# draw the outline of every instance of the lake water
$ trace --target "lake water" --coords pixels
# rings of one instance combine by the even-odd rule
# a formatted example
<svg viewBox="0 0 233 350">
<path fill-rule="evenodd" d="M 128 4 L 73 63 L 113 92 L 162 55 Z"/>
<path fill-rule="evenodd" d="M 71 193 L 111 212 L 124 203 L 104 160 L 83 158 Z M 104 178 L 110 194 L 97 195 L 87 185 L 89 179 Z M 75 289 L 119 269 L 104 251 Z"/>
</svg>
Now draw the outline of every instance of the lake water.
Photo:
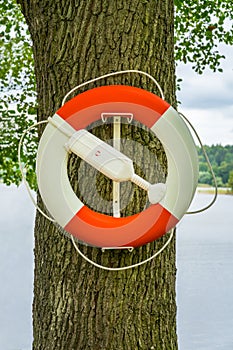
<svg viewBox="0 0 233 350">
<path fill-rule="evenodd" d="M 8 187 L 0 185 L 0 259 L 0 281 L 1 285 L 0 290 L 0 350 L 27 350 L 31 349 L 32 338 L 31 321 L 32 287 L 33 289 L 33 232 L 34 208 L 24 188 L 14 186 Z"/>
<path fill-rule="evenodd" d="M 233 196 L 220 195 L 213 207 L 204 213 L 193 215 L 186 215 L 178 225 L 177 236 L 177 295 L 178 313 L 177 317 L 178 325 L 179 350 L 233 350 L 233 304 L 232 300 L 233 294 Z M 23 186 L 18 189 L 14 186 L 8 187 L 0 185 L 1 210 L 0 225 L 1 232 L 0 239 L 0 279 L 1 283 L 0 294 L 0 350 L 31 350 L 32 335 L 31 320 L 32 286 L 33 282 L 33 231 L 34 209 Z M 197 194 L 191 209 L 199 208 L 209 203 L 213 196 L 206 194 Z"/>
<path fill-rule="evenodd" d="M 178 329 L 180 350 L 229 350 L 233 349 L 233 244 L 233 196 L 219 195 L 215 204 L 209 210 L 199 214 L 193 215 L 186 215 L 181 222 L 178 228 L 177 239 L 177 266 L 178 270 L 177 279 Z M 191 208 L 195 209 L 210 202 L 212 196 L 204 194 L 197 195 Z"/>
</svg>

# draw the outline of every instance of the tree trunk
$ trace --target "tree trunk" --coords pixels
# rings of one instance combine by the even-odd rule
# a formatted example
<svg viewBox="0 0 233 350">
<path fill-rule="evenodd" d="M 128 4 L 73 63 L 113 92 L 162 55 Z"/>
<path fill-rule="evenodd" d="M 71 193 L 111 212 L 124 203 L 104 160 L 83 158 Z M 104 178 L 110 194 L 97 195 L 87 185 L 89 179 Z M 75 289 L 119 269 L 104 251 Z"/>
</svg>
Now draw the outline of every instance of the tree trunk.
<svg viewBox="0 0 233 350">
<path fill-rule="evenodd" d="M 154 349 L 163 350 L 177 349 L 175 285 L 175 238 L 158 258 L 138 268 L 119 272 L 108 272 L 94 267 L 78 256 L 70 240 L 56 227 L 37 213 L 35 227 L 35 265 L 33 319 L 34 339 L 33 350 L 71 350 L 99 349 L 103 350 L 140 349 Z M 173 49 L 173 2 L 169 0 L 19 0 L 32 36 L 38 97 L 38 119 L 41 120 L 53 115 L 60 106 L 63 96 L 74 86 L 89 79 L 114 71 L 125 69 L 139 69 L 154 75 L 161 85 L 167 101 L 174 105 L 175 101 L 175 83 Z M 100 249 L 84 246 L 80 248 L 94 260 L 110 267 L 132 264 L 150 256 L 156 250 L 162 246 L 168 237 L 164 236 L 160 240 L 136 249 L 131 253 L 124 251 L 108 251 L 103 253 Z M 91 170 L 87 170 L 80 160 L 71 158 L 69 162 L 70 180 L 75 191 L 81 193 L 91 193 L 88 206 L 95 206 L 93 193 L 97 190 L 86 188 L 90 181 L 82 174 L 90 174 Z M 137 137 L 145 148 L 154 149 L 160 160 L 163 171 L 150 176 L 164 176 L 166 161 L 162 147 L 158 140 L 145 137 L 145 131 L 126 125 L 121 131 L 127 135 L 124 140 L 133 140 Z M 135 74 L 130 74 L 101 81 L 98 85 L 118 83 L 141 87 L 156 92 L 155 88 L 150 81 Z M 111 183 L 101 175 L 96 174 L 102 197 L 106 207 L 98 209 L 107 212 L 111 211 Z M 139 198 L 143 197 L 143 206 L 146 200 L 144 193 L 133 188 L 134 200 L 122 209 L 122 215 L 129 215 L 141 209 Z M 92 130 L 104 139 L 111 139 L 112 129 L 101 126 Z M 149 179 L 150 170 L 144 176 Z M 140 157 L 148 158 L 143 152 Z"/>
</svg>

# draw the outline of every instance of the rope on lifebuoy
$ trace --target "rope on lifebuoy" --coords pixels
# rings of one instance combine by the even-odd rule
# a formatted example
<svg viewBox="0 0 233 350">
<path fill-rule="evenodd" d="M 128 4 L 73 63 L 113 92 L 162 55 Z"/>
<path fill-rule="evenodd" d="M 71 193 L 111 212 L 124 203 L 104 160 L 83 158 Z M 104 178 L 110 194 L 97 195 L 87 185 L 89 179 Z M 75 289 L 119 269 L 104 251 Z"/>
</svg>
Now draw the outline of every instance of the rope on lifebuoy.
<svg viewBox="0 0 233 350">
<path fill-rule="evenodd" d="M 25 168 L 23 168 L 21 160 L 21 151 L 25 135 L 37 126 L 43 123 L 53 122 L 51 117 L 47 120 L 36 123 L 28 128 L 22 135 L 18 147 L 18 157 L 20 169 L 22 175 L 22 179 L 25 185 L 31 199 L 34 205 L 39 212 L 47 219 L 53 222 L 53 223 L 57 223 L 57 221 L 45 213 L 39 208 L 31 194 L 30 188 L 27 182 L 25 174 Z M 175 230 L 175 226 L 171 232 L 169 238 L 162 248 L 154 254 L 149 258 L 139 263 L 129 266 L 117 268 L 109 268 L 105 266 L 100 265 L 94 262 L 84 255 L 80 250 L 76 243 L 78 240 L 73 237 L 72 234 L 70 236 L 73 244 L 77 252 L 86 260 L 90 263 L 97 267 L 107 270 L 112 271 L 116 271 L 123 270 L 139 266 L 153 259 L 161 253 L 167 246 L 170 242 L 173 236 Z M 120 74 L 133 73 L 137 73 L 142 74 L 148 77 L 155 83 L 158 88 L 163 100 L 164 98 L 163 91 L 158 83 L 152 76 L 147 73 L 141 71 L 135 70 L 126 70 L 107 74 L 97 78 L 90 80 L 79 85 L 75 87 L 67 93 L 63 99 L 62 104 L 63 105 L 70 94 L 80 88 L 95 81 L 115 75 Z M 215 176 L 210 162 L 203 145 L 197 132 L 194 127 L 186 117 L 182 113 L 178 112 L 185 122 L 188 123 L 191 128 L 196 136 L 199 142 L 202 149 L 213 178 L 215 187 L 215 194 L 213 199 L 210 204 L 203 208 L 195 211 L 185 213 L 189 214 L 193 214 L 201 212 L 208 209 L 209 207 L 213 205 L 216 200 L 217 196 L 217 185 Z M 121 249 L 121 247 L 118 248 Z"/>
<path fill-rule="evenodd" d="M 118 75 L 132 73 L 140 74 L 145 76 L 152 80 L 157 87 L 160 93 L 162 99 L 164 100 L 164 94 L 162 89 L 160 85 L 155 78 L 148 73 L 138 70 L 123 70 L 125 71 L 120 71 L 109 73 L 105 75 L 99 76 L 101 77 L 94 78 L 78 85 L 71 89 L 64 97 L 62 101 L 62 107 L 66 102 L 66 101 L 70 94 L 71 94 L 75 91 L 87 85 L 92 83 L 103 79 L 106 78 Z"/>
<path fill-rule="evenodd" d="M 184 114 L 180 112 L 178 112 L 182 117 L 189 125 L 193 131 L 200 145 L 205 158 L 209 169 L 211 173 L 214 184 L 214 196 L 211 202 L 206 206 L 200 209 L 194 211 L 186 212 L 186 214 L 195 214 L 200 213 L 208 209 L 214 204 L 217 199 L 218 193 L 218 187 L 216 177 L 209 159 L 204 146 L 196 130 L 192 124 Z"/>
<path fill-rule="evenodd" d="M 71 240 L 76 250 L 82 258 L 94 266 L 103 270 L 112 271 L 121 271 L 126 270 L 132 268 L 138 267 L 154 259 L 155 258 L 165 250 L 165 249 L 170 243 L 174 235 L 175 229 L 177 228 L 173 228 L 168 239 L 162 247 L 150 257 L 138 263 L 136 263 L 132 265 L 120 267 L 113 268 L 102 265 L 97 263 L 90 259 L 84 254 L 82 252 L 79 248 L 73 236 L 71 234 Z"/>
</svg>

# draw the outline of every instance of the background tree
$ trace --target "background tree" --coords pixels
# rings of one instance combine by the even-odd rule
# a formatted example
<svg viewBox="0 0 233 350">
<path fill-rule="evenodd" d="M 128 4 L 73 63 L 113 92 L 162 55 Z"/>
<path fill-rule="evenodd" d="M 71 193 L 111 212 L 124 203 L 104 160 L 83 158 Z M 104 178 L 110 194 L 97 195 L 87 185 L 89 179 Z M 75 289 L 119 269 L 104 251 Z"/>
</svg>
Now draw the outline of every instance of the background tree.
<svg viewBox="0 0 233 350">
<path fill-rule="evenodd" d="M 36 93 L 34 69 L 34 64 L 31 38 L 29 33 L 23 16 L 15 1 L 5 0 L 0 0 L 0 58 L 1 62 L 0 79 L 0 112 L 1 118 L 0 139 L 1 143 L 0 164 L 0 172 L 1 180 L 8 185 L 12 183 L 19 184 L 21 179 L 17 157 L 17 146 L 23 130 L 35 122 L 36 110 Z M 23 157 L 24 162 L 27 163 L 27 178 L 32 188 L 36 188 L 34 172 L 35 164 L 35 155 L 37 144 L 37 140 L 29 135 L 27 136 L 28 152 L 27 159 Z"/>
<path fill-rule="evenodd" d="M 214 1 L 208 0 L 184 0 L 174 0 L 176 10 L 175 23 L 176 61 L 188 62 L 192 64 L 192 68 L 199 74 L 203 73 L 204 69 L 208 67 L 215 72 L 217 71 L 222 72 L 222 69 L 220 65 L 222 58 L 226 57 L 219 52 L 219 43 L 224 43 L 228 45 L 232 45 L 233 41 L 232 18 L 233 20 L 232 7 L 232 0 L 218 0 Z"/>
<path fill-rule="evenodd" d="M 216 145 L 208 146 L 206 144 L 205 149 L 213 167 L 213 169 L 217 177 L 217 181 L 219 186 L 225 185 L 226 187 L 230 173 L 233 168 L 233 145 L 228 145 L 224 146 L 220 145 Z M 199 179 L 199 183 L 213 185 L 213 179 L 206 161 L 203 155 L 202 149 L 198 146 L 199 164 L 199 168 L 200 172 Z"/>
<path fill-rule="evenodd" d="M 231 189 L 233 192 L 233 169 L 229 174 L 228 185 Z"/>
</svg>

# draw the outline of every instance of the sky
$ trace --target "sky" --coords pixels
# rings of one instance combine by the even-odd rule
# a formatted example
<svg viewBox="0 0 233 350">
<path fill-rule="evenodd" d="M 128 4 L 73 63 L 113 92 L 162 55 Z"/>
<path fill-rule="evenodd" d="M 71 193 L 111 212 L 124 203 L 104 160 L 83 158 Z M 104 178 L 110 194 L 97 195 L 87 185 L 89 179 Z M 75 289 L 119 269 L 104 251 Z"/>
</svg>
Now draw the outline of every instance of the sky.
<svg viewBox="0 0 233 350">
<path fill-rule="evenodd" d="M 221 45 L 220 50 L 226 56 L 226 60 L 222 60 L 221 68 L 223 68 L 223 73 L 214 73 L 207 68 L 201 76 L 192 70 L 191 65 L 179 64 L 177 71 L 178 78 L 182 78 L 181 89 L 177 95 L 178 99 L 181 103 L 178 110 L 183 113 L 192 123 L 200 136 L 203 143 L 208 145 L 217 144 L 227 145 L 228 144 L 233 144 L 233 47 Z"/>
</svg>

